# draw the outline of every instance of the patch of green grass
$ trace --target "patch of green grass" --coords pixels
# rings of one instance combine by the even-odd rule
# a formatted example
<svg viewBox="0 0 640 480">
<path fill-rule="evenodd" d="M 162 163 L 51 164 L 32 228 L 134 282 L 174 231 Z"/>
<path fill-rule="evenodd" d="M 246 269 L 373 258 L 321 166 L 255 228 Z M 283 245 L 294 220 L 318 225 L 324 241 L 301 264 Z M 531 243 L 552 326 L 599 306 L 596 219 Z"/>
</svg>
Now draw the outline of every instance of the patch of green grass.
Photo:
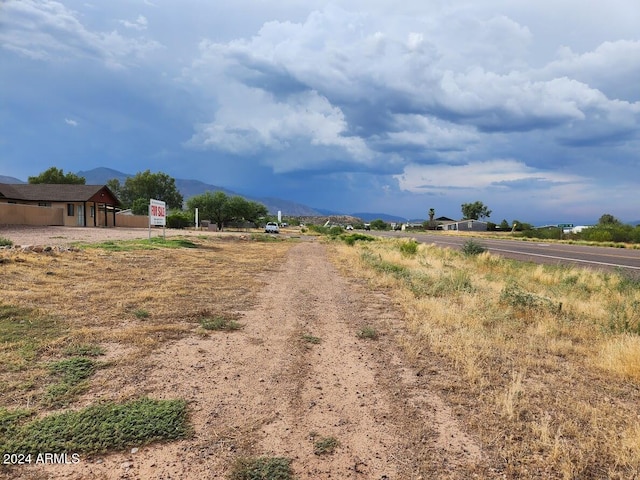
<svg viewBox="0 0 640 480">
<path fill-rule="evenodd" d="M 452 272 L 446 272 L 434 277 L 425 275 L 416 275 L 412 276 L 409 282 L 410 288 L 416 297 L 426 296 L 441 297 L 445 297 L 449 295 L 456 295 L 464 293 L 470 293 L 474 290 L 468 273 L 461 270 L 457 270 Z"/>
<path fill-rule="evenodd" d="M 282 237 L 281 237 L 274 235 L 263 233 L 253 233 L 249 236 L 252 241 L 261 242 L 275 242 L 282 241 Z"/>
<path fill-rule="evenodd" d="M 62 382 L 70 384 L 76 384 L 92 375 L 95 371 L 97 367 L 95 361 L 89 358 L 79 357 L 74 357 L 50 363 L 48 367 L 50 372 L 55 376 L 61 379 Z"/>
<path fill-rule="evenodd" d="M 637 335 L 640 335 L 640 302 L 636 300 L 629 302 L 613 301 L 609 302 L 607 309 L 608 315 L 608 328 L 611 333 L 629 333 Z"/>
<path fill-rule="evenodd" d="M 363 339 L 367 339 L 376 340 L 380 337 L 376 329 L 370 326 L 366 326 L 362 328 L 357 332 L 357 337 Z"/>
<path fill-rule="evenodd" d="M 353 234 L 346 234 L 340 235 L 340 239 L 350 246 L 354 245 L 357 241 L 361 241 L 368 242 L 378 240 L 372 236 L 359 233 L 355 233 Z"/>
<path fill-rule="evenodd" d="M 5 408 L 0 408 L 0 438 L 13 436 L 18 426 L 23 420 L 32 416 L 34 412 L 31 410 L 23 409 L 9 410 Z"/>
<path fill-rule="evenodd" d="M 259 457 L 255 458 L 241 458 L 237 459 L 229 476 L 229 480 L 293 480 L 294 478 L 290 464 L 292 460 L 282 457 Z"/>
<path fill-rule="evenodd" d="M 376 256 L 369 252 L 365 251 L 360 255 L 362 260 L 377 271 L 384 274 L 391 274 L 400 279 L 409 277 L 410 273 L 409 269 L 403 266 L 384 260 L 380 256 Z"/>
<path fill-rule="evenodd" d="M 220 316 L 202 318 L 200 321 L 200 325 L 206 330 L 221 331 L 232 331 L 239 330 L 243 326 L 239 323 L 233 319 Z"/>
<path fill-rule="evenodd" d="M 48 364 L 49 370 L 53 376 L 59 379 L 59 381 L 49 386 L 43 399 L 45 404 L 49 406 L 58 407 L 67 405 L 72 401 L 80 394 L 84 392 L 89 388 L 89 383 L 84 381 L 91 376 L 95 371 L 97 367 L 95 361 L 89 358 L 81 357 L 73 357 Z"/>
<path fill-rule="evenodd" d="M 12 246 L 14 242 L 9 239 L 2 237 L 0 237 L 0 246 Z"/>
<path fill-rule="evenodd" d="M 190 240 L 179 238 L 175 238 L 165 239 L 161 237 L 153 237 L 149 239 L 122 240 L 114 241 L 111 240 L 98 243 L 76 243 L 75 246 L 82 248 L 98 248 L 113 252 L 119 252 L 139 250 L 151 250 L 161 248 L 196 248 L 199 246 Z"/>
<path fill-rule="evenodd" d="M 147 310 L 143 309 L 137 309 L 133 311 L 133 313 L 137 319 L 146 319 L 150 317 L 150 313 Z"/>
<path fill-rule="evenodd" d="M 74 356 L 95 357 L 104 355 L 105 353 L 103 348 L 97 345 L 85 344 L 74 344 L 66 347 L 63 351 L 64 355 L 70 356 Z"/>
<path fill-rule="evenodd" d="M 67 331 L 66 325 L 62 322 L 49 317 L 44 317 L 31 309 L 0 304 L 0 352 L 12 351 L 16 352 L 25 360 L 34 360 L 38 352 L 46 342 L 64 335 Z"/>
<path fill-rule="evenodd" d="M 183 400 L 154 400 L 143 398 L 122 404 L 108 403 L 88 407 L 82 410 L 56 414 L 26 422 L 26 414 L 20 412 L 14 413 L 0 410 L 0 452 L 16 452 L 36 454 L 40 452 L 73 452 L 89 454 L 123 449 L 133 446 L 138 446 L 157 441 L 185 438 L 189 433 L 186 404 Z"/>
<path fill-rule="evenodd" d="M 322 437 L 314 441 L 314 454 L 319 455 L 328 454 L 332 454 L 335 450 L 341 443 L 334 437 L 330 436 L 331 437 Z"/>
</svg>

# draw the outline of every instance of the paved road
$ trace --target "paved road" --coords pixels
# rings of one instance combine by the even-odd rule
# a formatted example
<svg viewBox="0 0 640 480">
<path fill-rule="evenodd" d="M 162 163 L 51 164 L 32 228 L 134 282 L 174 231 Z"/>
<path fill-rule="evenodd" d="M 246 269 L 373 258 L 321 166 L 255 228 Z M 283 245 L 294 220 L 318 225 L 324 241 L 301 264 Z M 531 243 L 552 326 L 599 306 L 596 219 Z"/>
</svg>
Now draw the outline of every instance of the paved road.
<svg viewBox="0 0 640 480">
<path fill-rule="evenodd" d="M 625 249 L 609 247 L 601 247 L 547 243 L 543 241 L 523 241 L 488 238 L 474 238 L 474 240 L 481 244 L 491 252 L 509 258 L 546 264 L 562 264 L 583 266 L 596 269 L 613 271 L 621 269 L 636 276 L 640 276 L 640 249 Z M 440 246 L 458 249 L 471 237 L 463 236 L 455 236 L 448 234 L 412 233 L 398 232 L 374 232 L 374 234 L 393 237 L 411 237 L 422 243 L 431 243 Z"/>
</svg>

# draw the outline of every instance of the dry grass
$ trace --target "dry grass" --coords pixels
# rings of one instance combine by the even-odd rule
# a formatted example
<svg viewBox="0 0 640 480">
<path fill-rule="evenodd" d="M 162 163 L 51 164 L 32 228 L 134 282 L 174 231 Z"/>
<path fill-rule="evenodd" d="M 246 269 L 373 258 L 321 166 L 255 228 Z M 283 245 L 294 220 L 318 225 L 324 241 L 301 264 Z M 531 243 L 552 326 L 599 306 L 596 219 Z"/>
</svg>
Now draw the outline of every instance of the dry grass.
<svg viewBox="0 0 640 480">
<path fill-rule="evenodd" d="M 512 478 L 612 478 L 627 479 L 640 477 L 640 424 L 637 409 L 640 399 L 640 283 L 622 276 L 564 267 L 537 266 L 507 260 L 484 253 L 475 257 L 466 257 L 452 250 L 422 245 L 414 255 L 406 255 L 397 241 L 384 240 L 350 246 L 335 243 L 333 250 L 337 263 L 349 274 L 366 279 L 373 288 L 387 290 L 404 314 L 408 331 L 401 341 L 404 348 L 417 361 L 439 365 L 439 374 L 433 383 L 466 420 L 467 428 L 479 438 L 499 471 Z"/>
<path fill-rule="evenodd" d="M 70 345 L 100 346 L 105 353 L 104 371 L 98 376 L 109 381 L 94 380 L 85 402 L 97 395 L 111 398 L 134 397 L 145 393 L 135 381 L 145 370 L 150 353 L 166 342 L 191 334 L 202 334 L 200 323 L 203 310 L 218 315 L 233 317 L 250 307 L 262 281 L 260 275 L 283 258 L 291 242 L 250 242 L 245 240 L 208 237 L 194 240 L 197 248 L 172 248 L 138 249 L 134 241 L 125 251 L 109 251 L 102 248 L 84 248 L 80 251 L 51 254 L 1 252 L 4 261 L 0 264 L 0 337 L 0 408 L 44 407 L 42 397 L 51 381 L 45 366 L 47 361 L 63 357 Z M 9 332 L 13 327 L 22 329 L 9 338 Z"/>
</svg>

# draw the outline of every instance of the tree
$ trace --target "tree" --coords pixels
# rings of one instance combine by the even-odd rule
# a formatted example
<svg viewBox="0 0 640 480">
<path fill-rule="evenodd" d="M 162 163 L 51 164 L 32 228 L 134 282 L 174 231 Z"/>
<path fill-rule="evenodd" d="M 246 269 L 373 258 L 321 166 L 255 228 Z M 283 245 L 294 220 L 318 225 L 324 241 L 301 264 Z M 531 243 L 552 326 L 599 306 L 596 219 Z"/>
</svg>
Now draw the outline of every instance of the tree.
<svg viewBox="0 0 640 480">
<path fill-rule="evenodd" d="M 118 178 L 114 178 L 107 181 L 106 185 L 116 197 L 120 198 L 122 190 L 122 186 Z"/>
<path fill-rule="evenodd" d="M 604 214 L 599 218 L 598 223 L 598 225 L 605 226 L 621 225 L 621 222 L 617 218 L 610 214 Z"/>
<path fill-rule="evenodd" d="M 473 203 L 465 203 L 461 205 L 462 209 L 463 219 L 472 219 L 477 220 L 480 218 L 486 218 L 490 217 L 491 211 L 481 201 L 477 201 Z"/>
<path fill-rule="evenodd" d="M 499 226 L 501 230 L 506 231 L 510 229 L 511 228 L 509 225 L 509 224 L 506 219 L 503 219 Z"/>
<path fill-rule="evenodd" d="M 428 213 L 429 217 L 429 228 L 434 228 L 434 222 L 435 210 L 434 208 L 430 208 Z"/>
<path fill-rule="evenodd" d="M 192 197 L 187 201 L 187 206 L 189 210 L 193 210 L 198 207 L 200 218 L 209 220 L 215 223 L 221 231 L 226 224 L 234 220 L 244 220 L 255 223 L 259 218 L 267 215 L 268 211 L 267 207 L 257 202 L 248 201 L 240 196 L 229 197 L 223 192 L 219 191 L 213 192 L 208 191 L 203 194 Z"/>
<path fill-rule="evenodd" d="M 149 169 L 126 179 L 124 185 L 120 187 L 119 192 L 120 199 L 125 208 L 132 208 L 135 202 L 138 211 L 140 205 L 148 205 L 150 199 L 154 199 L 164 201 L 167 205 L 167 209 L 182 209 L 183 201 L 183 197 L 178 190 L 175 184 L 175 179 L 162 172 L 156 173 L 151 173 Z M 112 185 L 117 190 L 120 183 L 117 179 L 112 179 L 107 184 L 111 189 Z"/>
<path fill-rule="evenodd" d="M 370 225 L 371 229 L 376 230 L 390 230 L 391 226 L 387 223 L 380 219 L 376 219 L 376 220 L 371 221 Z"/>
<path fill-rule="evenodd" d="M 78 184 L 83 185 L 86 183 L 86 179 L 70 172 L 66 174 L 64 174 L 63 170 L 55 167 L 52 167 L 36 176 L 28 177 L 28 184 Z"/>
</svg>

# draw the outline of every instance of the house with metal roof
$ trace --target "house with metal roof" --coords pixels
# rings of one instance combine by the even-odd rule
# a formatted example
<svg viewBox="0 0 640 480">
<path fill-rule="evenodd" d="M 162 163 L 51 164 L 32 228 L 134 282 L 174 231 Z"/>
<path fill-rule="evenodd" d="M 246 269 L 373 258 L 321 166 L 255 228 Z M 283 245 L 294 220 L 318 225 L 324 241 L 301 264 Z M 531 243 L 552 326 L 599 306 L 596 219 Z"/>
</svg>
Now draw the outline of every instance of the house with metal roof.
<svg viewBox="0 0 640 480">
<path fill-rule="evenodd" d="M 488 226 L 487 222 L 479 220 L 473 219 L 462 219 L 464 220 L 457 221 L 447 222 L 440 225 L 438 228 L 447 231 L 487 231 Z"/>
<path fill-rule="evenodd" d="M 0 184 L 0 224 L 47 225 L 76 226 L 116 226 L 116 208 L 121 205 L 120 201 L 110 189 L 104 185 L 46 184 Z"/>
</svg>

